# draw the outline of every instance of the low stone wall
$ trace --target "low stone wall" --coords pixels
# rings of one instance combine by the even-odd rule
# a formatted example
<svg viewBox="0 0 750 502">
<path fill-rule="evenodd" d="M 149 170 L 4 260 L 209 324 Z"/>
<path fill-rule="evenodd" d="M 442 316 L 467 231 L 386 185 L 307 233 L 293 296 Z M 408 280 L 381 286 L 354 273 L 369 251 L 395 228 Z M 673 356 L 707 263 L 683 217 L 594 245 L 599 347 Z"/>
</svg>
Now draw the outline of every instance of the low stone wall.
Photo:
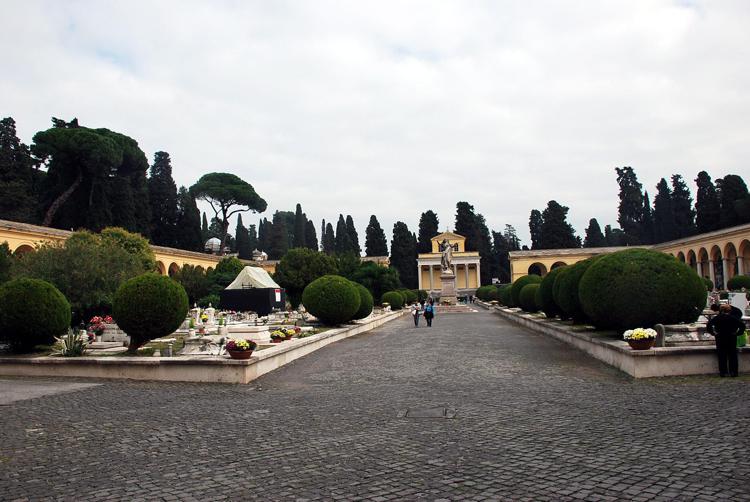
<svg viewBox="0 0 750 502">
<path fill-rule="evenodd" d="M 330 344 L 371 330 L 402 315 L 405 311 L 383 313 L 350 326 L 328 330 L 322 333 L 299 339 L 293 339 L 254 353 L 250 360 L 234 360 L 223 357 L 191 356 L 165 357 L 88 357 L 74 358 L 52 357 L 33 357 L 29 358 L 7 357 L 0 358 L 0 376 L 11 376 L 77 377 L 146 380 L 233 383 L 247 383 L 294 360 Z"/>
<path fill-rule="evenodd" d="M 718 374 L 718 364 L 714 346 L 706 345 L 653 348 L 649 350 L 632 350 L 625 341 L 612 338 L 610 334 L 600 332 L 570 322 L 548 319 L 542 315 L 528 314 L 520 310 L 494 306 L 481 302 L 479 305 L 492 311 L 505 319 L 537 332 L 553 337 L 577 348 L 588 354 L 637 378 L 709 374 Z M 742 347 L 739 356 L 739 369 L 741 373 L 750 371 L 750 347 Z"/>
</svg>

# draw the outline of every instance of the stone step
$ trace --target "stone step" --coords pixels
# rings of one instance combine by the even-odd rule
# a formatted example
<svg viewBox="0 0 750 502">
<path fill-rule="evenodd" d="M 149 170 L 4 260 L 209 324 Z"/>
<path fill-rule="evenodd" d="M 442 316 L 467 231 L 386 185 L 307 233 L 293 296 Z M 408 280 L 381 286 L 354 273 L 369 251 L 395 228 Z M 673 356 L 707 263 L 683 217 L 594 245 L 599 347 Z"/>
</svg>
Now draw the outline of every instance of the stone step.
<svg viewBox="0 0 750 502">
<path fill-rule="evenodd" d="M 92 342 L 86 347 L 90 350 L 98 350 L 115 348 L 123 346 L 122 342 Z"/>
</svg>

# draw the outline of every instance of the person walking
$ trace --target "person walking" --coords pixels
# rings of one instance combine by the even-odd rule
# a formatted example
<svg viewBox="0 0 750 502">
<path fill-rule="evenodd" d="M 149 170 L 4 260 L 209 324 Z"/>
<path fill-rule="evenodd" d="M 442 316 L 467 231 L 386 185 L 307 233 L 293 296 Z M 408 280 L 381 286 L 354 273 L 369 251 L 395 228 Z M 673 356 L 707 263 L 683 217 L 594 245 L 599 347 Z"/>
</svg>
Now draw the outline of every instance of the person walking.
<svg viewBox="0 0 750 502">
<path fill-rule="evenodd" d="M 419 305 L 416 301 L 415 303 L 412 304 L 411 309 L 411 315 L 413 316 L 414 322 L 415 327 L 418 327 L 419 323 L 419 318 L 421 313 Z"/>
<path fill-rule="evenodd" d="M 430 299 L 425 306 L 424 311 L 424 316 L 427 323 L 428 327 L 432 327 L 432 321 L 434 317 L 434 308 L 432 299 Z"/>
<path fill-rule="evenodd" d="M 719 372 L 721 377 L 729 376 L 734 377 L 738 377 L 738 370 L 737 337 L 743 333 L 745 329 L 744 323 L 739 319 L 732 315 L 732 305 L 724 304 L 719 307 L 719 314 L 712 318 L 707 325 L 707 332 L 713 335 L 715 339 L 719 368 Z"/>
</svg>

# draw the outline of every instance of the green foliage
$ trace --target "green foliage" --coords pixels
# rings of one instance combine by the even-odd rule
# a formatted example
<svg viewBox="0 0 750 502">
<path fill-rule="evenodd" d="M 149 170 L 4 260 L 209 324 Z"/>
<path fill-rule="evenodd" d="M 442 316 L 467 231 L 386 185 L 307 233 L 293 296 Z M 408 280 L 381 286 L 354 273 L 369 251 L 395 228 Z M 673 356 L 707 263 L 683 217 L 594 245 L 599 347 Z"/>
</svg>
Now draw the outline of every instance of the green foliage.
<svg viewBox="0 0 750 502">
<path fill-rule="evenodd" d="M 529 283 L 524 286 L 521 290 L 519 296 L 519 304 L 525 312 L 533 313 L 538 311 L 538 306 L 536 302 L 536 295 L 539 288 L 539 283 Z"/>
<path fill-rule="evenodd" d="M 505 306 L 512 306 L 512 284 L 507 284 L 498 288 L 498 292 L 497 296 L 500 303 Z"/>
<path fill-rule="evenodd" d="M 707 278 L 703 278 L 703 280 L 706 286 L 707 291 L 712 291 L 714 288 L 713 280 L 712 282 L 711 279 Z"/>
<path fill-rule="evenodd" d="M 351 280 L 362 265 L 362 261 L 360 256 L 351 252 L 340 254 L 336 254 L 334 257 L 335 261 L 335 265 L 338 271 L 337 274 Z"/>
<path fill-rule="evenodd" d="M 617 175 L 617 182 L 620 188 L 619 197 L 620 200 L 618 208 L 618 222 L 625 234 L 627 244 L 634 244 L 638 243 L 642 231 L 643 201 L 642 185 L 638 181 L 637 176 L 632 167 L 627 166 L 620 168 L 615 168 Z"/>
<path fill-rule="evenodd" d="M 418 300 L 418 296 L 417 295 L 414 291 L 406 289 L 400 289 L 399 292 L 403 295 L 405 304 L 412 304 Z"/>
<path fill-rule="evenodd" d="M 311 282 L 304 290 L 302 296 L 302 301 L 308 311 L 326 325 L 335 325 L 351 320 L 358 311 L 361 303 L 359 290 L 352 282 L 343 277 L 335 275 L 325 275 Z"/>
<path fill-rule="evenodd" d="M 115 227 L 108 227 L 103 229 L 99 235 L 104 245 L 110 244 L 124 250 L 129 254 L 135 257 L 141 262 L 142 266 L 145 271 L 156 271 L 156 264 L 154 254 L 148 240 L 136 233 L 129 232 L 123 228 Z"/>
<path fill-rule="evenodd" d="M 8 245 L 6 241 L 0 245 L 0 284 L 1 284 L 9 280 L 11 276 L 11 271 L 13 263 L 13 258 Z"/>
<path fill-rule="evenodd" d="M 205 271 L 200 267 L 186 264 L 171 277 L 176 281 L 182 285 L 185 290 L 191 306 L 204 296 L 208 294 L 211 283 Z"/>
<path fill-rule="evenodd" d="M 32 223 L 36 223 L 37 217 L 36 211 L 37 199 L 36 186 L 38 185 L 41 172 L 34 169 L 34 160 L 31 155 L 29 147 L 20 141 L 16 133 L 15 121 L 10 117 L 0 120 L 0 219 Z"/>
<path fill-rule="evenodd" d="M 720 228 L 721 207 L 718 194 L 710 176 L 704 171 L 699 172 L 695 181 L 697 187 L 695 207 L 696 211 L 696 225 L 698 233 L 706 233 Z"/>
<path fill-rule="evenodd" d="M 383 294 L 382 297 L 381 303 L 388 303 L 391 307 L 392 310 L 400 310 L 404 305 L 404 297 L 400 292 L 396 291 L 390 291 Z"/>
<path fill-rule="evenodd" d="M 586 321 L 586 316 L 579 300 L 579 283 L 586 271 L 592 264 L 601 259 L 603 255 L 599 255 L 587 259 L 566 267 L 566 273 L 558 276 L 559 283 L 557 296 L 553 296 L 555 301 L 560 310 L 564 313 L 566 318 L 571 318 L 573 321 L 578 323 Z"/>
<path fill-rule="evenodd" d="M 70 305 L 62 293 L 50 283 L 36 279 L 21 278 L 8 281 L 0 287 L 0 335 L 10 343 L 12 349 L 17 352 L 26 352 L 41 344 L 51 344 L 56 336 L 63 334 L 70 327 L 71 317 Z"/>
<path fill-rule="evenodd" d="M 522 288 L 528 284 L 535 283 L 540 283 L 542 279 L 540 276 L 534 275 L 527 275 L 520 278 L 513 282 L 511 289 L 511 306 L 516 307 L 520 307 L 520 293 Z"/>
<path fill-rule="evenodd" d="M 326 254 L 306 248 L 296 248 L 291 250 L 284 255 L 276 268 L 274 278 L 279 285 L 285 288 L 287 297 L 293 308 L 298 308 L 304 289 L 314 280 L 325 275 L 336 274 L 338 270 L 335 260 Z"/>
<path fill-rule="evenodd" d="M 485 285 L 487 286 L 482 286 L 477 289 L 475 295 L 478 298 L 483 301 L 489 301 L 496 298 L 497 294 L 497 290 L 495 286 L 489 285 Z"/>
<path fill-rule="evenodd" d="M 429 293 L 425 290 L 420 289 L 415 291 L 417 295 L 419 303 L 420 302 L 426 301 L 429 297 Z"/>
<path fill-rule="evenodd" d="M 439 221 L 436 213 L 431 210 L 422 213 L 420 217 L 418 229 L 418 242 L 417 247 L 418 253 L 432 253 L 432 244 L 431 239 L 439 233 Z"/>
<path fill-rule="evenodd" d="M 351 275 L 351 280 L 363 285 L 372 293 L 374 299 L 380 299 L 384 292 L 390 291 L 399 287 L 400 283 L 398 272 L 394 269 L 389 267 L 385 267 L 372 262 L 362 262 L 357 270 Z"/>
<path fill-rule="evenodd" d="M 119 327 L 131 337 L 129 352 L 136 352 L 139 347 L 150 340 L 166 336 L 174 332 L 185 319 L 189 307 L 187 294 L 182 286 L 171 278 L 153 273 L 147 273 L 124 282 L 116 292 L 113 307 L 113 316 Z"/>
<path fill-rule="evenodd" d="M 567 215 L 569 208 L 561 205 L 554 200 L 550 200 L 546 208 L 541 214 L 542 221 L 539 230 L 539 249 L 550 249 L 573 248 L 580 247 L 573 228 L 567 221 Z"/>
<path fill-rule="evenodd" d="M 387 241 L 384 233 L 375 215 L 371 215 L 368 225 L 366 229 L 365 250 L 366 256 L 387 256 L 388 254 Z"/>
<path fill-rule="evenodd" d="M 605 237 L 602 233 L 601 228 L 598 222 L 595 218 L 589 220 L 589 225 L 585 232 L 585 237 L 583 247 L 586 248 L 605 247 L 607 244 Z"/>
<path fill-rule="evenodd" d="M 555 301 L 553 292 L 555 281 L 558 275 L 565 267 L 560 267 L 553 269 L 542 279 L 538 292 L 539 299 L 538 306 L 545 314 L 549 318 L 553 318 L 560 314 L 561 310 Z"/>
<path fill-rule="evenodd" d="M 743 288 L 746 288 L 746 290 L 750 290 L 750 276 L 744 275 L 738 275 L 731 278 L 727 283 L 727 289 L 734 291 L 739 291 Z"/>
<path fill-rule="evenodd" d="M 393 231 L 393 237 L 391 243 L 391 249 L 390 266 L 397 270 L 401 281 L 404 287 L 411 288 L 416 288 L 418 284 L 417 271 L 417 262 L 416 237 L 409 230 L 405 223 L 399 221 L 394 224 Z"/>
<path fill-rule="evenodd" d="M 215 308 L 220 306 L 220 296 L 217 294 L 210 294 L 200 297 L 197 301 L 197 305 L 202 308 L 206 308 L 210 306 Z"/>
<path fill-rule="evenodd" d="M 359 308 L 352 318 L 356 320 L 365 318 L 371 314 L 373 309 L 374 302 L 373 297 L 369 290 L 362 285 L 357 283 L 353 283 L 357 289 L 359 293 L 360 297 L 360 304 Z"/>
<path fill-rule="evenodd" d="M 201 216 L 194 198 L 185 187 L 180 186 L 177 196 L 177 220 L 176 227 L 175 246 L 180 249 L 195 251 L 203 251 L 203 247 L 207 239 L 203 239 L 201 228 Z M 206 232 L 207 230 L 207 221 L 206 223 Z"/>
<path fill-rule="evenodd" d="M 177 247 L 177 221 L 178 217 L 177 198 L 177 188 L 172 175 L 171 161 L 168 152 L 159 151 L 154 154 L 154 163 L 151 167 L 150 176 L 147 183 L 151 216 L 151 228 L 150 233 L 153 243 L 157 245 L 172 247 Z"/>
<path fill-rule="evenodd" d="M 74 357 L 83 356 L 87 350 L 88 338 L 85 334 L 82 335 L 78 332 L 68 328 L 68 333 L 61 337 L 56 338 L 55 348 L 61 357 Z"/>
<path fill-rule="evenodd" d="M 596 328 L 623 330 L 639 327 L 652 327 L 655 323 L 670 324 L 695 321 L 705 307 L 707 294 L 704 282 L 689 266 L 668 255 L 655 251 L 643 249 L 629 249 L 604 256 L 591 265 L 582 277 L 579 286 L 579 299 L 585 313 Z M 562 274 L 557 279 L 561 280 Z"/>
</svg>

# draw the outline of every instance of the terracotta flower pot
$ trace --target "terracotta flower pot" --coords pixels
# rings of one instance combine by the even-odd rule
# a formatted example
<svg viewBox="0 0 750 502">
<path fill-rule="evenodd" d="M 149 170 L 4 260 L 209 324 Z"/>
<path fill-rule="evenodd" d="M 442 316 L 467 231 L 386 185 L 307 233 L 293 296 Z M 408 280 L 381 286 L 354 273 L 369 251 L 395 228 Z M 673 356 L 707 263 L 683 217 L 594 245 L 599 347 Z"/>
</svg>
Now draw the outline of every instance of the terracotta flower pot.
<svg viewBox="0 0 750 502">
<path fill-rule="evenodd" d="M 646 338 L 648 339 L 631 340 L 627 340 L 628 344 L 629 344 L 632 350 L 647 350 L 652 348 L 655 342 L 655 338 Z"/>
<path fill-rule="evenodd" d="M 245 360 L 249 359 L 252 355 L 253 351 L 252 350 L 240 351 L 233 350 L 229 350 L 227 351 L 232 359 Z"/>
</svg>

